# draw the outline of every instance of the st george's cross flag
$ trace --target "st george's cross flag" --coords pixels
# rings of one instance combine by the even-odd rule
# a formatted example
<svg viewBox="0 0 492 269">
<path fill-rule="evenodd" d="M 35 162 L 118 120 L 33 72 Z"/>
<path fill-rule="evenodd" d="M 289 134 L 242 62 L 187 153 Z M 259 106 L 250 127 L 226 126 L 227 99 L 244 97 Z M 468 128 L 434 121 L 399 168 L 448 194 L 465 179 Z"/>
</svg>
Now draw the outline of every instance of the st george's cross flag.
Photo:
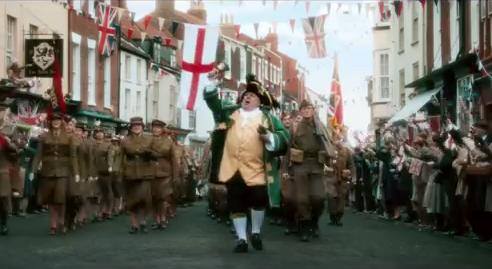
<svg viewBox="0 0 492 269">
<path fill-rule="evenodd" d="M 188 110 L 194 110 L 199 92 L 208 82 L 207 74 L 213 70 L 215 61 L 219 35 L 219 27 L 210 27 L 197 25 L 185 24 L 184 35 L 184 41 L 182 65 L 181 80 L 181 87 L 179 99 L 179 106 Z"/>
<path fill-rule="evenodd" d="M 326 17 L 326 15 L 323 15 L 315 17 L 310 17 L 303 20 L 303 25 L 305 36 L 305 41 L 309 57 L 314 58 L 322 58 L 326 57 L 326 53 L 324 25 Z"/>
<path fill-rule="evenodd" d="M 99 36 L 98 45 L 98 50 L 101 55 L 109 56 L 114 48 L 116 37 L 115 19 L 117 15 L 117 10 L 109 5 L 99 4 L 98 7 L 98 13 L 97 20 Z"/>
<path fill-rule="evenodd" d="M 339 78 L 338 56 L 339 55 L 335 54 L 335 60 L 332 79 L 331 85 L 330 108 L 333 114 L 331 121 L 331 126 L 336 127 L 343 126 L 343 103 L 342 90 Z"/>
</svg>

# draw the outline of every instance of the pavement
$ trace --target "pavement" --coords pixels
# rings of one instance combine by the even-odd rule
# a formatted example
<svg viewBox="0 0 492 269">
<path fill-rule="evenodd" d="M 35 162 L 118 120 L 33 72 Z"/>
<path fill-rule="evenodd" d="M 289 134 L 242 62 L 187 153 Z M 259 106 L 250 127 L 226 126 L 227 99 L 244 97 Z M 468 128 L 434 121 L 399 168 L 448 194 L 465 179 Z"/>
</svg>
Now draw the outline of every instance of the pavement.
<svg viewBox="0 0 492 269">
<path fill-rule="evenodd" d="M 10 236 L 0 238 L 0 269 L 23 268 L 68 268 L 72 269 L 85 268 L 223 268 L 231 269 L 249 268 L 287 269 L 294 268 L 379 268 L 444 268 L 448 269 L 491 268 L 492 262 L 492 244 L 476 241 L 469 238 L 453 238 L 439 233 L 423 232 L 412 226 L 380 220 L 373 215 L 347 213 L 343 227 L 328 226 L 326 215 L 322 220 L 320 238 L 309 243 L 299 242 L 295 236 L 285 236 L 281 227 L 266 224 L 264 231 L 265 250 L 261 252 L 251 250 L 246 254 L 233 254 L 234 239 L 225 224 L 218 224 L 206 216 L 206 207 L 203 202 L 192 207 L 180 209 L 177 217 L 165 231 L 133 235 L 128 234 L 129 220 L 125 215 L 103 223 L 90 224 L 82 229 L 64 236 L 52 237 L 48 235 L 48 216 L 31 215 L 26 218 L 12 218 L 10 224 Z"/>
</svg>

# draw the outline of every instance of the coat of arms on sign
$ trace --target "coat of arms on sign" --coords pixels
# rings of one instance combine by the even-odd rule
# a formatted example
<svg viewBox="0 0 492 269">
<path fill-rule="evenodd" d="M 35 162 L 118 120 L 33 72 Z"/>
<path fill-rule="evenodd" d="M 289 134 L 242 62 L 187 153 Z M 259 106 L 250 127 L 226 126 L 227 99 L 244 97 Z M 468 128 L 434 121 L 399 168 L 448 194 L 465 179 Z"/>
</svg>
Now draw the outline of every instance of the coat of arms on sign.
<svg viewBox="0 0 492 269">
<path fill-rule="evenodd" d="M 54 47 L 50 45 L 50 44 L 46 42 L 42 42 L 34 48 L 34 53 L 32 58 L 34 63 L 40 68 L 43 70 L 45 70 L 52 65 L 55 59 Z"/>
</svg>

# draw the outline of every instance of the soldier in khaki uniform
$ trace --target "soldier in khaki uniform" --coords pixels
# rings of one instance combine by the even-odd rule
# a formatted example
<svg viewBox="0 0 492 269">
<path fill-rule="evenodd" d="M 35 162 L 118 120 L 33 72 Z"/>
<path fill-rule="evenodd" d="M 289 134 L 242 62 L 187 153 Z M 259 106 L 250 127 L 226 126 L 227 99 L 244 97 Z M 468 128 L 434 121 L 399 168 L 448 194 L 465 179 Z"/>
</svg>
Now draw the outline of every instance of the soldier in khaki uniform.
<svg viewBox="0 0 492 269">
<path fill-rule="evenodd" d="M 73 175 L 69 178 L 67 191 L 66 212 L 66 217 L 65 222 L 66 226 L 72 230 L 76 230 L 76 217 L 78 213 L 82 209 L 83 202 L 81 197 L 82 193 L 81 183 L 84 179 L 85 171 L 85 163 L 81 161 L 80 146 L 82 142 L 82 132 L 80 128 L 75 119 L 69 119 L 65 126 L 66 133 L 72 136 L 73 141 L 76 152 L 76 157 L 78 164 L 79 171 L 77 173 L 80 177 L 80 181 L 75 183 L 75 175 Z"/>
<path fill-rule="evenodd" d="M 167 136 L 163 135 L 164 131 L 165 123 L 159 120 L 152 120 L 152 134 L 153 134 L 151 147 L 152 153 L 155 176 L 152 182 L 151 190 L 152 196 L 153 210 L 155 219 L 155 223 L 152 228 L 156 230 L 162 230 L 166 228 L 167 217 L 166 216 L 167 209 L 170 205 L 173 192 L 173 187 L 172 185 L 174 176 L 177 174 L 175 152 L 176 152 L 174 142 Z"/>
<path fill-rule="evenodd" d="M 146 216 L 151 206 L 151 181 L 154 175 L 154 166 L 151 161 L 151 148 L 152 138 L 143 134 L 144 123 L 142 117 L 134 117 L 130 119 L 130 134 L 122 141 L 124 185 L 127 198 L 127 208 L 130 212 L 131 222 L 130 234 L 135 234 L 140 230 L 145 233 L 147 232 L 146 223 Z"/>
<path fill-rule="evenodd" d="M 328 204 L 328 210 L 330 215 L 331 225 L 343 226 L 341 220 L 343 216 L 345 207 L 347 191 L 348 191 L 348 184 L 351 180 L 352 176 L 355 176 L 352 152 L 343 144 L 343 140 L 339 139 L 335 144 L 336 148 L 335 157 L 332 161 L 333 175 L 328 178 L 327 182 Z"/>
<path fill-rule="evenodd" d="M 177 174 L 174 179 L 173 183 L 175 203 L 180 206 L 184 205 L 184 200 L 186 192 L 186 184 L 185 186 L 186 175 L 188 172 L 188 168 L 187 163 L 185 159 L 185 147 L 177 142 L 175 144 L 175 154 L 177 169 Z"/>
<path fill-rule="evenodd" d="M 100 199 L 100 202 L 97 216 L 99 220 L 104 219 L 110 219 L 111 215 L 113 196 L 112 186 L 110 174 L 111 170 L 110 167 L 111 167 L 109 159 L 109 152 L 111 144 L 105 139 L 105 135 L 103 130 L 97 127 L 94 132 L 94 143 L 93 154 L 95 166 L 97 173 L 97 188 Z"/>
<path fill-rule="evenodd" d="M 89 133 L 85 124 L 79 124 L 76 129 L 76 132 L 81 132 L 79 141 L 80 143 L 77 150 L 77 155 L 79 159 L 79 170 L 81 174 L 81 180 L 79 183 L 81 191 L 82 204 L 81 208 L 77 217 L 77 221 L 81 226 L 87 222 L 87 217 L 90 216 L 92 210 L 91 206 L 90 195 L 91 197 L 90 188 L 92 183 L 94 167 L 93 150 L 92 144 L 93 140 L 89 138 Z"/>
<path fill-rule="evenodd" d="M 112 207 L 113 214 L 118 215 L 120 214 L 123 207 L 123 196 L 122 175 L 121 177 L 122 169 L 122 164 L 123 156 L 120 143 L 121 141 L 119 137 L 113 136 L 111 139 L 111 145 L 109 149 L 109 162 L 110 168 L 109 166 L 112 187 L 114 199 L 113 202 L 113 209 Z"/>
<path fill-rule="evenodd" d="M 323 165 L 320 161 L 319 157 L 323 150 L 323 144 L 321 136 L 317 132 L 314 120 L 314 108 L 312 104 L 305 100 L 301 104 L 300 109 L 300 113 L 303 117 L 292 136 L 291 147 L 291 164 L 292 162 L 291 171 L 292 171 L 296 209 L 300 223 L 301 241 L 309 241 L 310 231 L 313 231 L 313 237 L 318 237 L 318 222 L 324 207 L 324 198 Z M 302 152 L 302 159 L 294 158 L 295 152 Z"/>
<path fill-rule="evenodd" d="M 48 204 L 50 211 L 50 234 L 55 235 L 59 227 L 63 234 L 67 231 L 64 224 L 65 218 L 65 206 L 68 180 L 69 181 L 71 176 L 74 176 L 75 182 L 79 182 L 80 178 L 78 174 L 78 166 L 74 141 L 72 136 L 67 134 L 63 127 L 62 115 L 56 113 L 50 116 L 49 123 L 50 129 L 48 133 L 41 136 L 39 142 L 36 156 L 33 162 L 33 167 L 32 171 L 39 171 L 40 179 L 39 194 L 40 204 Z M 32 172 L 30 178 L 34 177 Z"/>
</svg>

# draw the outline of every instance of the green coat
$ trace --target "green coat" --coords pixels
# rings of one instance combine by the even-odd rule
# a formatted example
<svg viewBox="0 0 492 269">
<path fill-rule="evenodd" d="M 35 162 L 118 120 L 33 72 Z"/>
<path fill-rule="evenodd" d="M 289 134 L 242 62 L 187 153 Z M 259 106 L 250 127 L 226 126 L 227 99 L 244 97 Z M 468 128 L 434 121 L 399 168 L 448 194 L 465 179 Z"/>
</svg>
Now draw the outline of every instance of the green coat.
<svg viewBox="0 0 492 269">
<path fill-rule="evenodd" d="M 268 126 L 269 131 L 272 132 L 274 139 L 274 151 L 269 151 L 264 148 L 264 162 L 267 179 L 266 179 L 268 190 L 270 207 L 280 207 L 280 161 L 279 157 L 285 154 L 290 140 L 289 132 L 284 127 L 280 120 L 270 113 L 268 109 L 262 107 L 262 111 Z M 241 106 L 224 102 L 219 99 L 217 87 L 216 89 L 204 92 L 204 98 L 213 115 L 217 128 L 212 134 L 212 142 L 211 146 L 212 154 L 212 159 L 210 181 L 214 183 L 218 182 L 218 171 L 220 167 L 227 131 L 234 123 L 230 116 Z"/>
</svg>

